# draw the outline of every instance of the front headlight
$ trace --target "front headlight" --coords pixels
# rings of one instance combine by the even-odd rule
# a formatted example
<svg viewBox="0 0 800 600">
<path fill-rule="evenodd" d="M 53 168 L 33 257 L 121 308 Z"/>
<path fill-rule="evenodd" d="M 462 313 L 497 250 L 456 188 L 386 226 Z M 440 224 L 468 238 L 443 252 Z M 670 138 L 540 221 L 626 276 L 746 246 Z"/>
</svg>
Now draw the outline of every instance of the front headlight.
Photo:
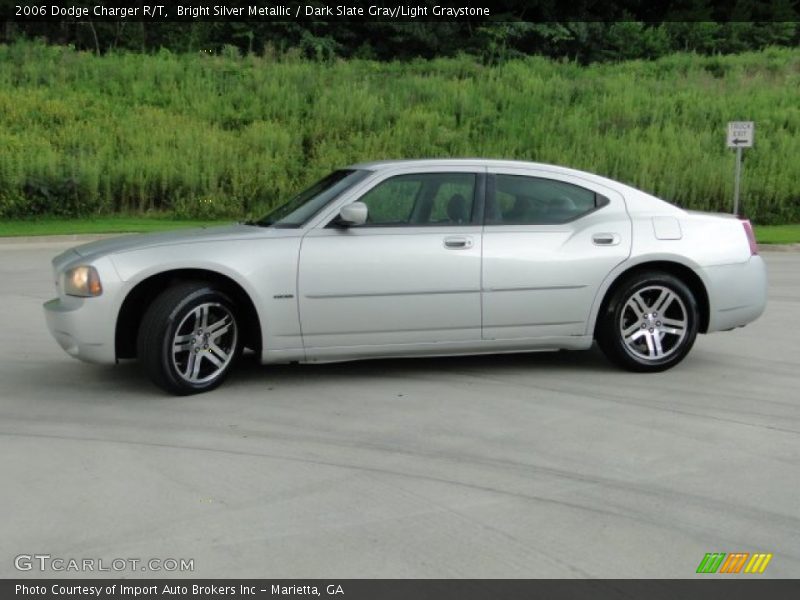
<svg viewBox="0 0 800 600">
<path fill-rule="evenodd" d="M 98 296 L 102 294 L 102 286 L 97 272 L 95 268 L 90 266 L 80 266 L 67 270 L 64 274 L 64 292 L 68 295 L 83 297 L 87 297 Z"/>
</svg>

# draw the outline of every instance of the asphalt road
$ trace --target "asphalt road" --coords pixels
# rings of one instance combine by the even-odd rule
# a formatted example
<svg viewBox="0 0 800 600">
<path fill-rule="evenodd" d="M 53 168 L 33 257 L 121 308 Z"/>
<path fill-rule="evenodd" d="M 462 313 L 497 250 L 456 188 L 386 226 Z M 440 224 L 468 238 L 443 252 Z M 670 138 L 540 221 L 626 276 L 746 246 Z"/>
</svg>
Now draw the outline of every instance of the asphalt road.
<svg viewBox="0 0 800 600">
<path fill-rule="evenodd" d="M 797 316 L 800 311 L 800 253 L 769 253 L 770 303 L 764 317 L 742 330 L 700 337 L 688 360 L 666 374 L 633 375 L 613 369 L 598 352 L 379 361 L 331 365 L 261 366 L 246 363 L 219 391 L 186 399 L 165 396 L 141 377 L 135 362 L 106 368 L 83 364 L 65 355 L 47 333 L 40 304 L 53 295 L 49 261 L 66 244 L 0 244 L 0 505 L 4 517 L 0 542 L 0 577 L 78 576 L 82 574 L 15 570 L 14 556 L 39 553 L 69 559 L 194 559 L 194 577 L 691 577 L 706 552 L 773 552 L 765 577 L 800 577 L 800 360 Z M 121 576 L 170 576 L 164 572 L 122 571 Z"/>
</svg>

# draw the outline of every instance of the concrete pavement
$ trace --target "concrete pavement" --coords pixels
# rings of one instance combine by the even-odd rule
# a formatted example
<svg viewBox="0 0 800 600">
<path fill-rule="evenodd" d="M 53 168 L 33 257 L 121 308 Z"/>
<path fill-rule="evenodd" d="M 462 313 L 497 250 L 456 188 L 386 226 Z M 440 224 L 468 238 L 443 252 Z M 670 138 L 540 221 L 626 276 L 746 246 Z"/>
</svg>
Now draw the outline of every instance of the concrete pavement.
<svg viewBox="0 0 800 600">
<path fill-rule="evenodd" d="M 800 576 L 800 362 L 797 315 L 800 310 L 800 253 L 766 253 L 771 285 L 769 306 L 761 320 L 737 331 L 701 336 L 689 357 L 672 371 L 651 375 L 630 374 L 611 367 L 598 352 L 378 361 L 329 365 L 260 366 L 248 361 L 216 392 L 188 398 L 167 397 L 142 377 L 135 362 L 108 368 L 83 364 L 65 355 L 46 332 L 40 303 L 53 296 L 49 259 L 74 242 L 0 245 L 0 508 L 6 516 L 0 541 L 0 577 L 89 576 L 93 573 L 19 571 L 13 566 L 16 555 L 42 553 L 65 559 L 194 559 L 193 573 L 126 571 L 99 575 L 229 577 L 692 577 L 705 552 L 769 552 L 775 554 L 763 578 Z"/>
</svg>

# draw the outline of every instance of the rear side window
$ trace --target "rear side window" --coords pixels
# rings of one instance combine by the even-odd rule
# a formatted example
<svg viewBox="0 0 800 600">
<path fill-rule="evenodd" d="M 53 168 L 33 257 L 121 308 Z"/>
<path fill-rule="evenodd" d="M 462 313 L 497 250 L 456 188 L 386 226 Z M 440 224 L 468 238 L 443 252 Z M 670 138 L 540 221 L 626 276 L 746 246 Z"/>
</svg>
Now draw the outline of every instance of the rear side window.
<svg viewBox="0 0 800 600">
<path fill-rule="evenodd" d="M 486 224 L 520 225 L 525 224 L 557 224 L 572 221 L 608 203 L 608 199 L 590 190 L 568 183 L 550 179 L 524 176 L 495 174 L 494 200 L 487 207 Z"/>
<path fill-rule="evenodd" d="M 470 173 L 452 172 L 450 173 L 421 173 L 402 175 L 390 178 L 380 183 L 363 195 L 359 200 L 367 205 L 368 211 L 367 223 L 361 227 L 383 226 L 467 225 L 472 222 L 475 200 L 476 174 Z"/>
</svg>

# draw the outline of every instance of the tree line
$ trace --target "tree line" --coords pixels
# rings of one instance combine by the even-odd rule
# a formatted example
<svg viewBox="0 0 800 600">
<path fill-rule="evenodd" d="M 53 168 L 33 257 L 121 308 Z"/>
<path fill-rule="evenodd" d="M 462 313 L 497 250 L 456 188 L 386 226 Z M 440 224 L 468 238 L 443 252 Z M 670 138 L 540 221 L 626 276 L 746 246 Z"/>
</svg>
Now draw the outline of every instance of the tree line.
<svg viewBox="0 0 800 600">
<path fill-rule="evenodd" d="M 463 53 L 475 56 L 486 65 L 529 55 L 563 58 L 580 64 L 637 59 L 653 59 L 682 50 L 705 55 L 738 53 L 773 46 L 797 46 L 800 42 L 800 23 L 789 20 L 755 21 L 676 21 L 649 22 L 633 20 L 601 21 L 523 21 L 501 13 L 489 21 L 396 22 L 344 21 L 243 22 L 239 21 L 147 22 L 66 20 L 55 22 L 7 22 L 0 29 L 0 42 L 11 43 L 19 39 L 32 38 L 102 54 L 116 51 L 155 52 L 165 49 L 175 53 L 248 54 L 294 55 L 317 60 L 332 60 L 338 58 L 361 58 L 385 61 L 454 56 Z"/>
</svg>

